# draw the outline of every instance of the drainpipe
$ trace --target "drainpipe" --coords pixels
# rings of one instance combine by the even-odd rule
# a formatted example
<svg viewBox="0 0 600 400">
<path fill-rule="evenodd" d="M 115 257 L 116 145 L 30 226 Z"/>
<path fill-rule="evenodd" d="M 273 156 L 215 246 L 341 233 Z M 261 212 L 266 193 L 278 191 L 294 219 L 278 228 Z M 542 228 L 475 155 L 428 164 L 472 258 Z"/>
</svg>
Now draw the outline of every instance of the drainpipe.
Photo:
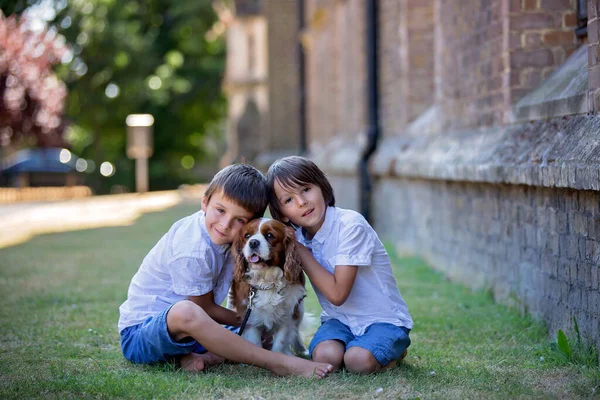
<svg viewBox="0 0 600 400">
<path fill-rule="evenodd" d="M 577 38 L 586 38 L 587 36 L 588 9 L 587 0 L 577 0 L 577 22 L 578 26 L 575 31 Z"/>
<path fill-rule="evenodd" d="M 299 151 L 300 155 L 306 155 L 308 150 L 307 146 L 306 123 L 306 96 L 305 67 L 305 57 L 303 45 L 301 40 L 298 40 L 298 65 L 299 87 Z M 305 27 L 304 8 L 304 0 L 297 0 L 298 30 L 298 35 L 302 35 Z"/>
<path fill-rule="evenodd" d="M 367 0 L 366 20 L 367 42 L 366 50 L 367 56 L 367 117 L 368 121 L 367 136 L 367 142 L 361 156 L 359 167 L 360 189 L 360 211 L 367 221 L 371 222 L 371 208 L 372 178 L 369 171 L 369 166 L 370 160 L 376 149 L 380 133 L 379 124 L 379 104 L 378 81 L 377 37 L 378 9 L 378 0 Z"/>
</svg>

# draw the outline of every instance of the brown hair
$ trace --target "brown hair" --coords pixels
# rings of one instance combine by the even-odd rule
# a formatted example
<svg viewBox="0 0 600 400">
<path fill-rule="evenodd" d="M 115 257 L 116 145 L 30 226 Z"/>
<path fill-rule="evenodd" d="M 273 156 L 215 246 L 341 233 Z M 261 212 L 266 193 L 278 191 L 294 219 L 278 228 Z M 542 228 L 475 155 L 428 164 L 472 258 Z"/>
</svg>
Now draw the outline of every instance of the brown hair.
<svg viewBox="0 0 600 400">
<path fill-rule="evenodd" d="M 262 217 L 266 209 L 269 199 L 269 191 L 264 174 L 252 166 L 247 164 L 234 164 L 224 168 L 215 175 L 211 181 L 204 195 L 207 202 L 209 202 L 213 194 L 218 191 L 222 191 L 224 197 L 230 200 L 253 214 L 253 218 Z"/>
<path fill-rule="evenodd" d="M 306 158 L 298 156 L 290 156 L 275 161 L 269 168 L 267 175 L 267 180 L 270 196 L 269 209 L 273 218 L 280 220 L 282 219 L 282 215 L 279 202 L 275 195 L 274 186 L 276 180 L 285 188 L 291 188 L 308 184 L 314 184 L 320 188 L 327 206 L 335 206 L 335 199 L 332 187 L 322 170 L 313 162 Z"/>
</svg>

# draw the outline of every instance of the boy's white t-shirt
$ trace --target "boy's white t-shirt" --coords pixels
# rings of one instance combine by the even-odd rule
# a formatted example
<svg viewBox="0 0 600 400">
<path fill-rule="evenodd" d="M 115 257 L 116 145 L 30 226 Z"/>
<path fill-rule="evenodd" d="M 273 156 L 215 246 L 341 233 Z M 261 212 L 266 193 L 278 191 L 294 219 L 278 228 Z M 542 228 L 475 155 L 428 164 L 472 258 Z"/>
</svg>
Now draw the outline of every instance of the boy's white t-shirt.
<svg viewBox="0 0 600 400">
<path fill-rule="evenodd" d="M 144 322 L 148 317 L 156 315 L 176 302 L 186 299 L 190 296 L 199 296 L 213 291 L 215 304 L 221 304 L 227 295 L 231 283 L 233 271 L 233 258 L 230 251 L 230 245 L 216 245 L 211 241 L 205 226 L 205 215 L 202 210 L 176 222 L 151 250 L 144 259 L 138 271 L 133 277 L 128 290 L 127 300 L 119 307 L 120 317 L 118 324 L 118 330 Z"/>
<path fill-rule="evenodd" d="M 307 240 L 301 227 L 296 230 L 296 236 L 299 242 L 309 248 L 317 261 L 333 275 L 336 265 L 358 266 L 358 270 L 354 284 L 346 301 L 340 306 L 335 306 L 313 285 L 323 310 L 321 317 L 322 321 L 333 318 L 347 325 L 355 335 L 362 335 L 371 324 L 379 322 L 387 323 L 412 329 L 413 323 L 406 304 L 401 295 L 393 274 L 389 257 L 377 234 L 361 214 L 354 211 L 328 206 L 323 224 L 312 240 Z"/>
</svg>

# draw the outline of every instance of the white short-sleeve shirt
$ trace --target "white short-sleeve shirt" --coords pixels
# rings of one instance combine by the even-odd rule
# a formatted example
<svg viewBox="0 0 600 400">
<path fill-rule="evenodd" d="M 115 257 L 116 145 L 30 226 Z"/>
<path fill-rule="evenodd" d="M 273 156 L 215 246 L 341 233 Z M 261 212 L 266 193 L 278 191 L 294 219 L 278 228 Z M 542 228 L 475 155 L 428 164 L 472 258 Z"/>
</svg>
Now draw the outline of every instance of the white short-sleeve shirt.
<svg viewBox="0 0 600 400">
<path fill-rule="evenodd" d="M 213 291 L 215 303 L 221 305 L 227 294 L 231 283 L 233 270 L 233 258 L 230 252 L 230 245 L 216 245 L 211 241 L 205 226 L 205 215 L 202 210 L 176 222 L 150 251 L 133 277 L 128 290 L 127 300 L 120 306 L 119 332 L 126 328 L 143 322 L 149 317 L 157 314 L 176 302 L 186 299 L 190 296 L 199 296 Z"/>
<path fill-rule="evenodd" d="M 328 206 L 323 224 L 311 241 L 306 238 L 301 227 L 295 231 L 299 242 L 311 249 L 314 257 L 323 267 L 333 274 L 336 265 L 344 265 L 357 266 L 358 270 L 354 284 L 346 301 L 340 306 L 335 306 L 313 285 L 323 310 L 321 317 L 322 321 L 333 318 L 349 326 L 355 335 L 362 335 L 372 323 L 383 322 L 412 329 L 413 323 L 406 304 L 401 295 L 393 274 L 389 257 L 377 234 L 361 214 L 354 211 Z"/>
</svg>

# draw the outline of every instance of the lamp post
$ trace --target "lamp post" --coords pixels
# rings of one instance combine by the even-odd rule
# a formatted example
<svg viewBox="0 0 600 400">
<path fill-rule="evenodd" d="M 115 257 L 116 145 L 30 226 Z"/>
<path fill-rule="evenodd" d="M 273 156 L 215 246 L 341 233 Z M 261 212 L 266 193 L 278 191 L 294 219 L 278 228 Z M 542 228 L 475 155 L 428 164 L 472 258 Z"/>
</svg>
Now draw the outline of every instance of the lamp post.
<svg viewBox="0 0 600 400">
<path fill-rule="evenodd" d="M 140 193 L 144 193 L 148 191 L 148 159 L 152 156 L 153 150 L 153 137 L 152 135 L 154 119 L 152 115 L 148 114 L 129 114 L 126 119 L 126 124 L 128 128 L 127 133 L 127 156 L 131 159 L 135 159 L 136 163 L 136 192 Z"/>
</svg>

